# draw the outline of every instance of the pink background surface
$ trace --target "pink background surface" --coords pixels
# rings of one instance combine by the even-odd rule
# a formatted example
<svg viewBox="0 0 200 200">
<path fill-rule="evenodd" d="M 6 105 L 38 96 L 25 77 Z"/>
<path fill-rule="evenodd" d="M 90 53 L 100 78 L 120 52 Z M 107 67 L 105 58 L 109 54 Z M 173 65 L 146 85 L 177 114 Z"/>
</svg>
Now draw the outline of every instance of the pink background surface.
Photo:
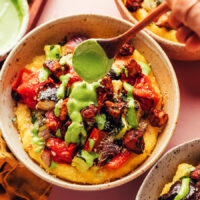
<svg viewBox="0 0 200 200">
<path fill-rule="evenodd" d="M 181 103 L 180 114 L 178 124 L 176 130 L 172 139 L 166 150 L 166 151 L 175 146 L 189 140 L 193 139 L 198 138 L 199 134 L 200 124 L 200 62 L 188 62 L 172 61 L 175 70 L 177 75 L 180 87 L 181 97 Z M 51 19 L 63 16 L 84 13 L 91 13 L 107 15 L 120 18 L 121 17 L 114 0 L 48 0 L 46 4 L 38 22 L 38 25 L 47 21 Z M 49 198 L 49 200 L 62 200 L 66 199 L 75 200 L 81 199 L 82 200 L 122 200 L 120 199 L 129 200 L 134 200 L 138 190 L 146 175 L 146 173 L 135 180 L 129 183 L 119 187 L 112 189 L 104 191 L 96 192 L 82 192 L 69 190 L 61 188 L 54 186 Z"/>
</svg>

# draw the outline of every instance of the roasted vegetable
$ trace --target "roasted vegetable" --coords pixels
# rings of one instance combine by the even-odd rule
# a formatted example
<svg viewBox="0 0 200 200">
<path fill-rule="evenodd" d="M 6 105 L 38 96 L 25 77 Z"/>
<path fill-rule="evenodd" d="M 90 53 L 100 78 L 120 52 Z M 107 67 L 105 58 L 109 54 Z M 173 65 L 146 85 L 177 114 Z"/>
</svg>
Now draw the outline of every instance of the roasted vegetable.
<svg viewBox="0 0 200 200">
<path fill-rule="evenodd" d="M 40 83 L 39 82 L 38 73 L 35 73 L 25 68 L 21 70 L 18 76 L 18 77 L 12 85 L 12 97 L 17 100 L 20 101 L 24 102 L 26 105 L 33 109 L 35 109 L 37 103 L 37 99 L 39 91 L 39 87 Z"/>
<path fill-rule="evenodd" d="M 141 8 L 141 2 L 142 4 L 143 0 L 126 0 L 126 1 L 125 5 L 127 9 L 131 12 L 135 12 L 136 11 L 140 8 Z"/>
<path fill-rule="evenodd" d="M 111 160 L 108 164 L 105 165 L 106 168 L 111 169 L 117 169 L 119 168 L 126 163 L 126 161 L 130 158 L 131 154 L 129 151 L 126 150 L 122 152 L 116 156 L 112 159 Z"/>
<path fill-rule="evenodd" d="M 145 147 L 143 136 L 144 133 L 140 131 L 132 130 L 128 132 L 127 132 L 123 139 L 123 142 L 126 147 L 128 150 L 132 151 L 137 154 L 142 154 L 144 150 L 144 145 Z"/>
<path fill-rule="evenodd" d="M 73 158 L 75 154 L 76 146 L 77 145 L 73 144 L 66 145 L 66 143 L 62 140 L 58 138 L 50 138 L 47 143 L 47 147 L 51 150 L 51 155 L 53 160 L 58 163 L 71 163 Z"/>
<path fill-rule="evenodd" d="M 93 148 L 98 146 L 102 140 L 104 140 L 106 136 L 106 133 L 95 128 L 94 127 L 84 147 L 84 151 L 85 150 L 89 152 L 90 152 L 94 149 Z"/>
<path fill-rule="evenodd" d="M 167 122 L 168 118 L 168 113 L 167 115 L 164 111 L 153 109 L 155 110 L 151 111 L 148 117 L 150 122 L 152 126 L 160 127 L 164 126 Z"/>
<path fill-rule="evenodd" d="M 125 43 L 121 48 L 119 51 L 119 56 L 131 56 L 133 54 L 134 48 L 132 45 L 133 44 Z"/>
</svg>

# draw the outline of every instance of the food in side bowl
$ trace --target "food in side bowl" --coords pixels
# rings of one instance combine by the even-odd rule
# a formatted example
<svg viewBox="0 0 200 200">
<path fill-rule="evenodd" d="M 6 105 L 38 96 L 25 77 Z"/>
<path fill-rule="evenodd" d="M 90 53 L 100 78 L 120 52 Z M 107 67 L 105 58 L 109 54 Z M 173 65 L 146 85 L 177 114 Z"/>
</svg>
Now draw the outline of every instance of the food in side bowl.
<svg viewBox="0 0 200 200">
<path fill-rule="evenodd" d="M 165 185 L 161 194 L 158 200 L 199 200 L 200 198 L 200 165 L 196 167 L 186 163 L 183 163 L 179 165 L 176 173 L 174 177 L 173 178 L 172 182 L 169 183 Z"/>
<path fill-rule="evenodd" d="M 136 20 L 140 21 L 143 19 L 154 9 L 161 4 L 162 4 L 163 0 L 123 0 L 125 6 L 131 14 Z M 176 38 L 176 30 L 172 28 L 168 22 L 168 17 L 169 19 L 170 12 L 167 13 L 161 16 L 147 27 L 150 31 L 161 37 L 174 42 L 178 42 Z"/>
<path fill-rule="evenodd" d="M 78 44 L 87 38 L 80 36 L 73 38 L 64 44 L 48 45 L 44 47 L 45 55 L 35 57 L 32 62 L 20 71 L 18 76 L 12 85 L 12 97 L 16 100 L 17 104 L 15 110 L 16 117 L 14 119 L 22 140 L 23 146 L 33 160 L 34 160 L 50 173 L 59 177 L 76 183 L 93 184 L 97 184 L 111 181 L 121 177 L 129 173 L 144 161 L 151 153 L 155 146 L 159 132 L 161 132 L 168 120 L 168 115 L 163 111 L 162 96 L 150 67 L 143 56 L 129 43 L 125 44 L 121 49 L 113 64 L 112 68 L 107 75 L 100 80 L 90 84 L 82 80 L 76 73 L 73 68 L 71 60 L 74 49 Z"/>
</svg>

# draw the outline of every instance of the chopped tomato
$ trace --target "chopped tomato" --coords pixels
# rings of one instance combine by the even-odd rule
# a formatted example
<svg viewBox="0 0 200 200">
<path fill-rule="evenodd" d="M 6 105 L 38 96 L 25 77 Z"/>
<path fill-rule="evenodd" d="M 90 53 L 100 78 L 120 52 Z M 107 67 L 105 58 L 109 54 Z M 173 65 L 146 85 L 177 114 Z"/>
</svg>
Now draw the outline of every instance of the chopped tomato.
<svg viewBox="0 0 200 200">
<path fill-rule="evenodd" d="M 147 75 L 141 74 L 140 77 L 137 78 L 135 83 L 133 87 L 133 94 L 136 100 L 138 100 L 142 108 L 143 109 L 147 111 L 151 111 L 150 110 L 155 108 L 158 103 L 160 99 L 159 95 L 157 94 L 152 85 L 151 81 Z"/>
<path fill-rule="evenodd" d="M 54 161 L 58 163 L 71 163 L 73 158 L 75 154 L 76 146 L 76 144 L 72 144 L 66 145 L 65 141 L 62 140 L 58 138 L 50 138 L 47 143 L 47 147 L 51 150 L 51 154 Z"/>
<path fill-rule="evenodd" d="M 68 87 L 69 87 L 75 82 L 81 81 L 82 80 L 75 71 L 73 67 L 71 67 L 68 73 L 70 74 L 70 79 L 68 83 Z"/>
<path fill-rule="evenodd" d="M 35 109 L 37 103 L 37 99 L 39 91 L 39 86 L 40 84 L 38 76 L 39 75 L 38 71 L 37 73 L 31 71 L 31 70 L 25 68 L 21 70 L 17 78 L 14 82 L 12 86 L 12 90 L 17 93 L 20 97 L 21 98 L 20 100 L 28 106 L 33 109 Z"/>
<path fill-rule="evenodd" d="M 98 144 L 103 138 L 105 138 L 106 135 L 105 132 L 101 131 L 96 128 L 93 128 L 93 129 L 84 147 L 84 151 L 85 150 L 89 152 L 91 152 L 94 146 Z"/>
<path fill-rule="evenodd" d="M 105 165 L 106 168 L 111 169 L 118 169 L 120 167 L 130 158 L 131 152 L 130 152 L 126 150 L 127 151 L 124 151 L 119 154 L 112 159 L 109 163 Z"/>
<path fill-rule="evenodd" d="M 46 117 L 46 123 L 47 127 L 55 133 L 57 129 L 60 129 L 61 127 L 61 123 L 59 119 L 59 118 L 56 117 L 54 113 L 54 111 L 49 111 L 45 113 Z"/>
</svg>

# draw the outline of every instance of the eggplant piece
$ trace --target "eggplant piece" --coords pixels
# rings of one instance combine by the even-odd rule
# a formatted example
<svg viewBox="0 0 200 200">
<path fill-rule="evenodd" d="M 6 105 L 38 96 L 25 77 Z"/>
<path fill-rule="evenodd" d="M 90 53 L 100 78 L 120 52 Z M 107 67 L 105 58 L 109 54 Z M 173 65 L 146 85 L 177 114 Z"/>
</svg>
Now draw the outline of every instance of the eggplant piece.
<svg viewBox="0 0 200 200">
<path fill-rule="evenodd" d="M 98 112 L 98 108 L 94 105 L 93 104 L 89 106 L 88 107 L 81 110 L 81 115 L 84 121 L 93 123 L 96 122 L 95 116 L 96 116 Z"/>
<path fill-rule="evenodd" d="M 116 102 L 116 103 L 109 101 L 105 101 L 106 110 L 110 116 L 115 122 L 115 123 L 119 123 L 119 121 L 122 115 L 123 109 L 127 107 L 127 103 L 125 102 Z"/>
<path fill-rule="evenodd" d="M 151 111 L 148 117 L 150 122 L 152 126 L 158 127 L 162 127 L 163 126 L 167 123 L 168 119 L 168 114 L 161 110 L 157 110 L 155 109 Z"/>
<path fill-rule="evenodd" d="M 163 195 L 158 198 L 158 200 L 174 200 L 174 199 L 177 195 L 180 189 L 182 183 L 180 182 L 182 181 L 178 181 L 174 183 L 175 184 L 171 186 L 170 191 L 166 194 Z M 187 196 L 183 199 L 181 200 L 196 200 L 196 190 L 195 186 L 191 181 L 189 185 L 190 189 L 190 190 Z"/>
<path fill-rule="evenodd" d="M 127 132 L 123 139 L 123 142 L 127 149 L 137 154 L 142 154 L 144 150 L 145 145 L 143 135 L 144 133 L 141 131 L 132 130 L 128 132 Z"/>
<path fill-rule="evenodd" d="M 53 76 L 54 77 L 59 80 L 59 77 L 62 75 L 66 74 L 66 72 L 65 67 L 63 71 L 61 64 L 60 66 L 60 64 L 58 60 L 48 60 L 46 61 L 45 62 L 43 66 L 51 72 Z"/>
</svg>

